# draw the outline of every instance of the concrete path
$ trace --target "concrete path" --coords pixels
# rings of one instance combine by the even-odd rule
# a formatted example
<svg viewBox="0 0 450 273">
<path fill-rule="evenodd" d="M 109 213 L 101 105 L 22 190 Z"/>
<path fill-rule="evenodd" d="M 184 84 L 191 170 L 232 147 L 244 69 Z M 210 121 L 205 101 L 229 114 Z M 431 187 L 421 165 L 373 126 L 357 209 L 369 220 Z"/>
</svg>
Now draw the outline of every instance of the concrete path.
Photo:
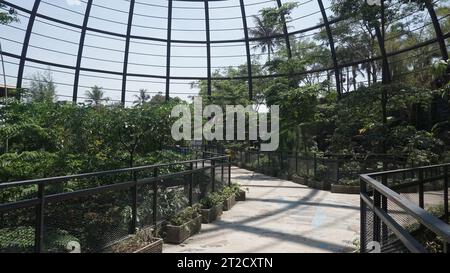
<svg viewBox="0 0 450 273">
<path fill-rule="evenodd" d="M 232 210 L 224 213 L 221 219 L 212 224 L 203 224 L 201 233 L 190 238 L 183 245 L 165 245 L 164 252 L 169 253 L 248 253 L 287 252 L 300 253 L 323 252 L 350 252 L 354 249 L 352 241 L 359 238 L 359 195 L 345 195 L 316 190 L 284 180 L 277 179 L 241 169 L 232 168 L 232 180 L 240 184 L 247 192 L 247 201 L 238 203 Z"/>
</svg>

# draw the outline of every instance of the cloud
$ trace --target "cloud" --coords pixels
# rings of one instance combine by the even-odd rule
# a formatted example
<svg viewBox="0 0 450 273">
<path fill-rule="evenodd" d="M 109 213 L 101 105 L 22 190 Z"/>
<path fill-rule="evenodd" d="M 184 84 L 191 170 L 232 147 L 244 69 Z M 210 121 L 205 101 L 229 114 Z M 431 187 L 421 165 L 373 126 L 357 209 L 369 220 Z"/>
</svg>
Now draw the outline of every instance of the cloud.
<svg viewBox="0 0 450 273">
<path fill-rule="evenodd" d="M 71 6 L 80 6 L 81 4 L 80 0 L 66 0 L 66 3 Z"/>
</svg>

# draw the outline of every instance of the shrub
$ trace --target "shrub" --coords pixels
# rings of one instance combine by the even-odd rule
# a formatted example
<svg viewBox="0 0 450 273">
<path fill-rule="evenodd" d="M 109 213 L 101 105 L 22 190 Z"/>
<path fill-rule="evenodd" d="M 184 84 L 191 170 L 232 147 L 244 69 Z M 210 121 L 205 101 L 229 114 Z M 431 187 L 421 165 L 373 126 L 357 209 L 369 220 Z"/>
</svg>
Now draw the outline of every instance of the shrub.
<svg viewBox="0 0 450 273">
<path fill-rule="evenodd" d="M 200 214 L 200 206 L 198 205 L 193 205 L 195 206 L 185 208 L 185 209 L 177 213 L 171 217 L 168 220 L 170 224 L 176 226 L 180 226 L 186 223 L 199 216 Z"/>
<path fill-rule="evenodd" d="M 200 202 L 200 203 L 204 209 L 209 209 L 214 207 L 222 203 L 223 203 L 224 199 L 223 195 L 219 193 L 216 192 L 208 194 L 204 199 L 203 198 Z"/>
</svg>

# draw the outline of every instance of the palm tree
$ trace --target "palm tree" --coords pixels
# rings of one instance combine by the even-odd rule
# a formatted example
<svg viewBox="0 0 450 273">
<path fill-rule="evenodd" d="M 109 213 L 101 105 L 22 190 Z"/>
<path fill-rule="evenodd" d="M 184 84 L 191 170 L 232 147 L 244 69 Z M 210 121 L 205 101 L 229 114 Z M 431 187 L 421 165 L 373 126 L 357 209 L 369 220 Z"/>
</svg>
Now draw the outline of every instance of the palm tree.
<svg viewBox="0 0 450 273">
<path fill-rule="evenodd" d="M 277 42 L 275 38 L 273 38 L 277 33 L 277 27 L 274 25 L 270 25 L 261 18 L 257 16 L 253 16 L 255 24 L 255 28 L 249 29 L 249 33 L 253 36 L 251 37 L 258 39 L 256 45 L 252 48 L 260 48 L 262 53 L 268 53 L 268 60 L 271 61 L 271 53 L 273 53 Z"/>
<path fill-rule="evenodd" d="M 145 103 L 151 99 L 150 95 L 148 94 L 146 89 L 140 89 L 139 91 L 139 95 L 134 95 L 134 96 L 136 99 L 133 103 L 137 105 L 141 105 Z"/>
<path fill-rule="evenodd" d="M 105 102 L 109 101 L 109 99 L 108 97 L 104 97 L 104 93 L 103 88 L 95 85 L 95 86 L 90 89 L 92 90 L 87 90 L 85 94 L 87 98 L 86 101 L 87 102 L 91 105 L 98 106 L 102 104 L 102 101 L 106 101 Z"/>
</svg>

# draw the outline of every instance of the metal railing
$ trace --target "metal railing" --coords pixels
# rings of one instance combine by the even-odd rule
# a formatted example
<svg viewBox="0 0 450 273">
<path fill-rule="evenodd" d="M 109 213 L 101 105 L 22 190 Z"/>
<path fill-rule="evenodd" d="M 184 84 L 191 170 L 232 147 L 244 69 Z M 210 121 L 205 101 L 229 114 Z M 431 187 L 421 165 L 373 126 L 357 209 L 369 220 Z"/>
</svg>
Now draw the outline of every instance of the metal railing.
<svg viewBox="0 0 450 273">
<path fill-rule="evenodd" d="M 66 230 L 71 230 L 87 241 L 94 236 L 88 232 L 98 228 L 94 233 L 99 236 L 107 236 L 101 242 L 101 246 L 97 244 L 88 251 L 96 251 L 105 245 L 135 232 L 137 227 L 148 226 L 154 226 L 161 222 L 166 215 L 162 210 L 173 209 L 169 206 L 180 205 L 166 200 L 167 195 L 174 194 L 174 187 L 181 187 L 180 193 L 186 200 L 186 205 L 192 206 L 208 193 L 230 184 L 231 165 L 228 156 L 208 156 L 204 158 L 180 162 L 169 163 L 74 175 L 4 183 L 0 183 L 0 220 L 0 228 L 15 229 L 21 226 L 34 226 L 34 251 L 39 253 L 46 252 L 46 234 L 52 228 L 64 226 Z M 77 185 L 75 192 L 65 190 L 67 184 Z M 114 230 L 107 225 L 116 225 L 125 218 L 125 223 Z M 92 226 L 86 228 L 86 218 Z M 17 192 L 27 192 L 23 197 Z M 122 216 L 129 212 L 127 217 Z M 15 238 L 19 240 L 24 238 Z"/>
<path fill-rule="evenodd" d="M 449 173 L 450 163 L 430 166 L 366 174 L 360 176 L 361 184 L 361 208 L 361 229 L 360 252 L 373 252 L 376 245 L 379 252 L 412 252 L 416 253 L 431 252 L 448 252 L 450 240 L 449 212 L 448 203 Z"/>
</svg>

